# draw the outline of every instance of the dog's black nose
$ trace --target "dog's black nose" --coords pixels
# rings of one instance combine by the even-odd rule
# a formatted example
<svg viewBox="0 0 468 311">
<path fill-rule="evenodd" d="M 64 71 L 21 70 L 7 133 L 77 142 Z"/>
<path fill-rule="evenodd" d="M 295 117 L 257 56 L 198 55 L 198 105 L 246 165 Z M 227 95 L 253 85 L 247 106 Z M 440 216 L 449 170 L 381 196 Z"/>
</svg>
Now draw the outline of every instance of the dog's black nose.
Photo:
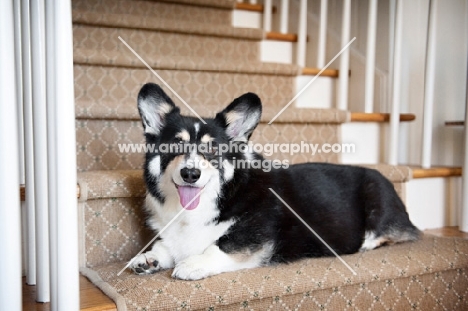
<svg viewBox="0 0 468 311">
<path fill-rule="evenodd" d="M 180 174 L 183 180 L 188 183 L 194 183 L 200 178 L 201 172 L 199 169 L 193 168 L 182 168 L 180 172 Z"/>
</svg>

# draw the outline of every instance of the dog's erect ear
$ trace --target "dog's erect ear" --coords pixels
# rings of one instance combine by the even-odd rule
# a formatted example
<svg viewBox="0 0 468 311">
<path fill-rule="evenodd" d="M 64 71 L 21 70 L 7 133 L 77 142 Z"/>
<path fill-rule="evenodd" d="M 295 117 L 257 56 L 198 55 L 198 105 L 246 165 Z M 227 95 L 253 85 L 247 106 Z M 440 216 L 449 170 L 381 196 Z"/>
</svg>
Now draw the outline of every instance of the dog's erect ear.
<svg viewBox="0 0 468 311">
<path fill-rule="evenodd" d="M 145 133 L 159 135 L 160 130 L 164 124 L 166 115 L 176 107 L 172 100 L 169 98 L 159 85 L 152 83 L 146 83 L 141 89 L 138 95 L 138 108 L 142 121 Z"/>
<path fill-rule="evenodd" d="M 261 100 L 255 93 L 247 93 L 235 99 L 235 100 L 222 111 L 216 115 L 216 119 L 222 122 L 225 126 L 227 135 L 234 141 L 248 141 L 250 137 L 260 120 L 262 111 Z"/>
</svg>

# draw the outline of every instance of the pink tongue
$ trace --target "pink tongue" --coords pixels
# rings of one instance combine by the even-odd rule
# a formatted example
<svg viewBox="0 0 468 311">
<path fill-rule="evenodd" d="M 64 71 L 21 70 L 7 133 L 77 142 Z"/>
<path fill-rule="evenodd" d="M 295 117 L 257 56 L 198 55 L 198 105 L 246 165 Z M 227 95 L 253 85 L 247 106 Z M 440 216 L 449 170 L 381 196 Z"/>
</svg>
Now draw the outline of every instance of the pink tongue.
<svg viewBox="0 0 468 311">
<path fill-rule="evenodd" d="M 191 210 L 195 209 L 198 205 L 200 200 L 200 196 L 197 194 L 199 194 L 201 190 L 202 189 L 197 187 L 183 186 L 179 186 L 177 187 L 181 205 L 187 210 Z"/>
</svg>

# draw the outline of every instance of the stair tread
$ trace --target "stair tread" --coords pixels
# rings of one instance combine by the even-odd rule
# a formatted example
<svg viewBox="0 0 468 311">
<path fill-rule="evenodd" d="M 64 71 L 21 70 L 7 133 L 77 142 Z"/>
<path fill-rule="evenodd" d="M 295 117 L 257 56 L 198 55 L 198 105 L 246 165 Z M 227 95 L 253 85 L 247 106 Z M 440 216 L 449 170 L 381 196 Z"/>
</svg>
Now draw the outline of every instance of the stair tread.
<svg viewBox="0 0 468 311">
<path fill-rule="evenodd" d="M 135 92 L 135 99 L 129 99 L 123 100 L 117 103 L 110 99 L 97 101 L 90 99 L 76 99 L 76 116 L 77 120 L 86 120 L 90 119 L 99 120 L 121 120 L 132 121 L 140 123 L 140 118 L 135 101 L 137 92 Z M 349 118 L 349 112 L 337 109 L 307 108 L 289 107 L 283 111 L 273 123 L 310 124 L 338 124 L 346 122 Z M 193 104 L 193 101 L 187 100 L 196 112 L 203 117 L 214 117 L 215 113 L 221 110 L 240 94 L 236 94 L 222 102 L 216 105 L 203 101 L 204 98 L 200 98 L 200 102 Z M 266 102 L 264 105 L 261 122 L 264 123 L 268 122 L 287 105 L 288 99 L 281 101 L 273 107 Z M 180 106 L 184 115 L 194 115 L 176 101 L 176 104 Z M 202 110 L 201 107 L 205 103 L 206 107 Z"/>
<path fill-rule="evenodd" d="M 80 200 L 84 201 L 93 199 L 127 197 L 145 197 L 146 191 L 143 179 L 143 170 L 139 170 L 105 170 L 81 172 L 78 173 L 78 184 L 80 188 Z"/>
<path fill-rule="evenodd" d="M 105 292 L 125 305 L 127 301 L 144 305 L 152 309 L 174 310 L 182 304 L 191 309 L 205 309 L 222 301 L 223 305 L 238 306 L 247 301 L 250 308 L 266 309 L 275 301 L 274 296 L 288 295 L 291 299 L 295 297 L 302 303 L 306 292 L 312 296 L 327 289 L 353 287 L 358 293 L 361 289 L 359 284 L 370 281 L 381 282 L 383 287 L 388 280 L 392 280 L 404 290 L 407 286 L 407 279 L 413 276 L 424 276 L 438 278 L 435 273 L 442 275 L 467 268 L 468 259 L 465 255 L 468 251 L 468 241 L 460 238 L 446 238 L 424 235 L 422 240 L 381 247 L 374 250 L 345 256 L 345 260 L 359 273 L 353 277 L 343 264 L 334 258 L 319 258 L 307 259 L 290 263 L 224 273 L 196 281 L 189 282 L 170 278 L 172 270 L 165 270 L 143 278 L 126 269 L 118 278 L 116 273 L 126 265 L 125 261 L 82 269 L 82 273 L 87 276 L 93 273 L 99 287 L 106 286 Z M 285 285 L 293 281 L 292 294 L 289 290 L 285 295 Z M 318 276 L 313 283 L 318 286 L 311 288 L 311 276 Z M 132 291 L 125 289 L 143 287 L 147 290 Z M 466 283 L 463 278 L 454 278 L 461 279 L 460 287 Z M 444 286 L 440 291 L 446 291 Z"/>
<path fill-rule="evenodd" d="M 85 311 L 112 311 L 117 310 L 116 304 L 95 285 L 84 276 L 80 275 L 80 310 Z M 27 286 L 24 276 L 23 278 L 23 309 L 28 310 L 47 311 L 51 310 L 50 303 L 39 303 L 35 301 L 35 294 L 36 286 Z M 424 234 L 428 234 L 443 237 L 458 237 L 468 239 L 468 234 L 461 231 L 456 227 L 445 227 L 437 229 L 425 230 Z"/>
<path fill-rule="evenodd" d="M 229 25 L 218 25 L 214 26 L 206 23 L 188 22 L 179 20 L 165 19 L 160 18 L 156 19 L 150 17 L 111 13 L 100 13 L 78 10 L 73 10 L 72 16 L 74 24 L 94 25 L 96 26 L 122 28 L 139 29 L 155 30 L 179 33 L 184 33 L 205 36 L 216 36 L 237 38 L 241 38 L 247 40 L 254 40 L 258 41 L 263 39 L 265 35 L 264 30 L 253 28 L 236 28 Z"/>
<path fill-rule="evenodd" d="M 128 15 L 143 16 L 150 16 L 157 19 L 163 18 L 168 19 L 172 19 L 176 18 L 186 21 L 208 23 L 214 25 L 230 25 L 232 14 L 232 3 L 220 1 L 212 1 L 213 6 L 203 1 L 198 0 L 190 1 L 191 5 L 187 5 L 184 1 L 168 1 L 112 0 L 74 0 L 72 3 L 72 10 L 93 12 L 103 14 L 111 13 Z"/>
<path fill-rule="evenodd" d="M 211 58 L 191 56 L 190 57 L 173 55 L 169 56 L 163 55 L 153 55 L 134 50 L 152 69 L 175 70 L 201 71 L 216 72 L 236 73 L 291 76 L 297 76 L 300 72 L 300 67 L 288 64 L 261 62 L 259 61 L 255 62 L 243 60 L 239 60 L 235 62 L 228 58 Z M 74 48 L 74 63 L 88 65 L 133 68 L 149 68 L 141 60 L 126 47 L 124 46 L 125 49 L 114 51 L 113 50 L 99 49 Z"/>
<path fill-rule="evenodd" d="M 258 41 L 248 40 L 241 38 L 237 38 L 217 36 L 200 36 L 191 34 L 139 29 L 121 28 L 101 27 L 93 25 L 83 25 L 75 24 L 73 27 L 73 41 L 74 49 L 95 49 L 100 51 L 98 52 L 109 51 L 120 52 L 126 54 L 131 53 L 130 49 L 125 45 L 131 46 L 138 54 L 144 54 L 148 61 L 158 55 L 181 57 L 196 57 L 197 61 L 201 58 L 213 58 L 235 63 L 244 62 L 259 62 L 259 46 Z"/>
</svg>

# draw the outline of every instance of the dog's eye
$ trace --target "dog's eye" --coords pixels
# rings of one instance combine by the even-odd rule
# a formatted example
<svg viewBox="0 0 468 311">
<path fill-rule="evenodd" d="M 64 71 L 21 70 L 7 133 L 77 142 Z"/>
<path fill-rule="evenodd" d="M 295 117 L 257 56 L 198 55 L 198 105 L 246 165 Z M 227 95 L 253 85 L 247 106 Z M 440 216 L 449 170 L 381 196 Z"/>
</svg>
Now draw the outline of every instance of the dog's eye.
<svg viewBox="0 0 468 311">
<path fill-rule="evenodd" d="M 217 153 L 218 149 L 218 145 L 216 142 L 212 141 L 208 143 L 204 143 L 200 145 L 200 151 L 205 154 L 210 155 L 214 155 Z"/>
</svg>

